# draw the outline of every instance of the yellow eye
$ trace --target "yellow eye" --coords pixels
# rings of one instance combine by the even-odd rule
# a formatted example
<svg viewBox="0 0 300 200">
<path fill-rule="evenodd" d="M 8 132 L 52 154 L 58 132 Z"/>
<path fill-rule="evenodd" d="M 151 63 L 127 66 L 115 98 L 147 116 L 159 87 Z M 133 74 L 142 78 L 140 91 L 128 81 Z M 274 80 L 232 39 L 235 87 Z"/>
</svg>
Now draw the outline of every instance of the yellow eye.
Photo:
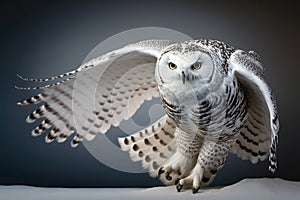
<svg viewBox="0 0 300 200">
<path fill-rule="evenodd" d="M 196 63 L 191 66 L 193 70 L 197 70 L 201 68 L 201 64 L 202 63 L 198 62 Z"/>
<path fill-rule="evenodd" d="M 177 68 L 177 65 L 171 62 L 168 64 L 168 65 L 171 70 L 173 70 Z"/>
</svg>

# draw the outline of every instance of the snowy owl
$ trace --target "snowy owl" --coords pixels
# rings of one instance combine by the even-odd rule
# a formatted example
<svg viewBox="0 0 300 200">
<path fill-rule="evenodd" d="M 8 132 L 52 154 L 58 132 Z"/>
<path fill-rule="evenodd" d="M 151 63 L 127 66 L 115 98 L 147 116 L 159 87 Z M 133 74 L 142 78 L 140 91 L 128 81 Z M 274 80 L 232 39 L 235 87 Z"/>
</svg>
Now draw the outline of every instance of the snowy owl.
<svg viewBox="0 0 300 200">
<path fill-rule="evenodd" d="M 236 49 L 220 41 L 203 39 L 187 41 L 179 43 L 166 40 L 148 40 L 129 45 L 103 55 L 81 65 L 78 69 L 53 77 L 45 79 L 32 79 L 20 77 L 25 81 L 47 83 L 42 86 L 18 89 L 41 89 L 41 93 L 17 104 L 22 105 L 35 104 L 41 102 L 40 106 L 27 117 L 27 122 L 33 122 L 39 118 L 43 119 L 39 125 L 31 132 L 34 137 L 48 131 L 46 142 L 58 141 L 63 143 L 70 135 L 74 134 L 71 144 L 75 148 L 83 139 L 91 140 L 99 133 L 106 133 L 112 125 L 119 126 L 122 120 L 126 120 L 132 117 L 145 100 L 150 100 L 154 97 L 160 97 L 162 106 L 165 111 L 165 115 L 150 126 L 131 135 L 119 139 L 122 150 L 128 151 L 133 161 L 141 161 L 143 167 L 149 170 L 151 176 L 159 176 L 162 181 L 167 184 L 175 184 L 178 192 L 185 186 L 192 186 L 192 193 L 197 193 L 200 187 L 207 185 L 211 182 L 220 168 L 224 165 L 227 155 L 231 152 L 236 154 L 243 159 L 247 159 L 254 163 L 264 160 L 268 157 L 270 164 L 269 168 L 273 173 L 277 167 L 276 154 L 277 135 L 279 128 L 279 123 L 276 105 L 272 92 L 263 79 L 264 68 L 258 55 L 253 51 L 245 51 Z M 92 91 L 94 95 L 90 98 L 87 93 Z M 93 104 L 89 110 L 89 104 Z"/>
</svg>

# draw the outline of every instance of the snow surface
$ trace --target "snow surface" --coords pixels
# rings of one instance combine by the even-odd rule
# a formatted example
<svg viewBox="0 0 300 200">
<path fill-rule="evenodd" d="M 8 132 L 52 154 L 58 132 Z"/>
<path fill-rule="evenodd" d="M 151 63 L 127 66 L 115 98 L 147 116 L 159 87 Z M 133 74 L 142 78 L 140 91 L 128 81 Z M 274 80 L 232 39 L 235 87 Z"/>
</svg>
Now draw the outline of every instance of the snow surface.
<svg viewBox="0 0 300 200">
<path fill-rule="evenodd" d="M 278 200 L 300 200 L 300 182 L 293 182 L 277 178 L 273 179 L 267 178 L 263 178 L 259 179 L 245 179 L 235 184 L 219 188 L 209 188 L 200 190 L 198 194 L 192 194 L 191 190 L 187 189 L 178 193 L 175 188 L 175 186 L 161 187 L 147 188 L 149 189 L 139 188 L 47 188 L 23 186 L 0 186 L 0 200 L 20 200 L 18 199 L 27 200 L 73 200 L 82 199 L 86 200 L 117 199 L 125 200 L 130 199 L 130 200 L 134 199 L 145 200 L 149 199 L 153 200 L 164 199 L 170 199 L 174 200 L 181 199 L 196 199 L 215 200 L 219 199 L 226 200 L 232 200 L 237 199 L 241 200 L 256 199 L 263 200 L 267 199 Z"/>
</svg>

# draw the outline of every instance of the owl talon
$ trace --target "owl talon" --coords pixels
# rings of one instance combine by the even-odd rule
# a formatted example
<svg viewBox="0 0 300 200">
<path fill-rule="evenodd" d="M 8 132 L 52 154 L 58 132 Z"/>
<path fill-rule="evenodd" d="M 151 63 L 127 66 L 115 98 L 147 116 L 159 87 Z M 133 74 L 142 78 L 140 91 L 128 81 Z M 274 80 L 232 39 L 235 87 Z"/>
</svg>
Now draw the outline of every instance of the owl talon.
<svg viewBox="0 0 300 200">
<path fill-rule="evenodd" d="M 172 181 L 172 177 L 171 177 L 169 172 L 166 172 L 165 174 L 165 178 L 170 181 L 171 179 Z"/>
<path fill-rule="evenodd" d="M 163 169 L 163 167 L 161 167 L 158 172 L 158 174 L 159 176 L 165 172 Z"/>
<path fill-rule="evenodd" d="M 192 193 L 195 194 L 199 191 L 200 187 L 195 188 L 194 186 L 192 189 Z"/>
<path fill-rule="evenodd" d="M 180 192 L 183 187 L 184 186 L 178 183 L 176 186 L 177 191 Z"/>
</svg>

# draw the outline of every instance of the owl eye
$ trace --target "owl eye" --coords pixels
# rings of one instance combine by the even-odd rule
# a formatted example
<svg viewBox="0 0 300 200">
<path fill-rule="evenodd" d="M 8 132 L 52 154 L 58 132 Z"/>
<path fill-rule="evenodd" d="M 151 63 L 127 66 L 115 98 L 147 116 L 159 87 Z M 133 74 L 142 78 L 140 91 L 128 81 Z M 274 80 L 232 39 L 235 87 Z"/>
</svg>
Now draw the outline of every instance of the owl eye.
<svg viewBox="0 0 300 200">
<path fill-rule="evenodd" d="M 193 70 L 197 70 L 201 68 L 201 63 L 199 62 L 196 63 L 191 66 L 191 67 Z"/>
<path fill-rule="evenodd" d="M 168 65 L 171 70 L 173 70 L 177 68 L 177 65 L 171 62 L 168 64 Z"/>
</svg>

